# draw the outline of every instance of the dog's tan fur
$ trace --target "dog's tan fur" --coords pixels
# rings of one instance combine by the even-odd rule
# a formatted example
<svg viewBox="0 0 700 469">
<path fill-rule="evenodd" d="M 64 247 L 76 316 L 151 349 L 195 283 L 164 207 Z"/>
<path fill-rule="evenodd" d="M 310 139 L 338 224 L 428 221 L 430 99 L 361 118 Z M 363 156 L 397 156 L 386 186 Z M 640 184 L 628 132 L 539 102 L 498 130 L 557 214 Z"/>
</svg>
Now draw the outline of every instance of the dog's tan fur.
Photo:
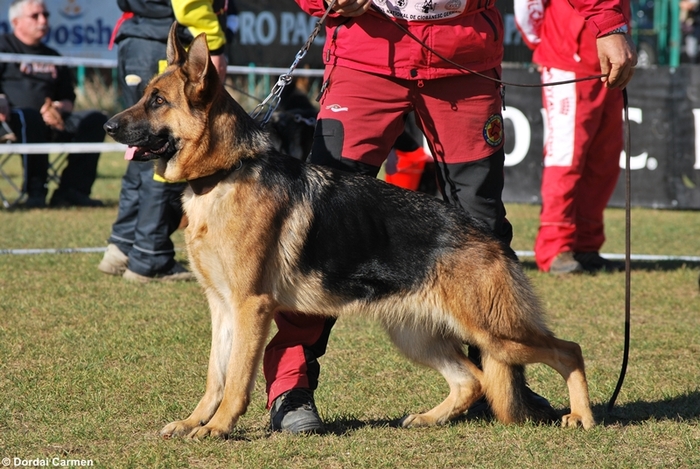
<svg viewBox="0 0 700 469">
<path fill-rule="evenodd" d="M 182 201 L 189 223 L 185 234 L 190 264 L 204 290 L 211 310 L 212 344 L 205 394 L 188 419 L 168 423 L 160 433 L 165 436 L 228 436 L 248 406 L 257 370 L 275 312 L 280 310 L 336 316 L 364 314 L 381 322 L 398 348 L 412 360 L 438 370 L 449 383 L 450 392 L 446 400 L 428 412 L 405 417 L 403 426 L 439 425 L 463 413 L 485 393 L 499 421 L 515 423 L 534 416 L 523 397 L 522 364 L 543 362 L 557 370 L 567 381 L 571 399 L 571 412 L 563 417 L 563 425 L 590 428 L 595 424 L 590 407 L 582 355 L 578 344 L 557 339 L 545 326 L 541 307 L 515 256 L 479 223 L 429 197 L 410 193 L 361 176 L 339 175 L 327 169 L 297 162 L 289 163 L 272 149 L 264 133 L 223 89 L 210 62 L 204 36 L 197 37 L 186 53 L 172 31 L 168 46 L 169 68 L 151 81 L 141 102 L 112 118 L 106 127 L 112 136 L 128 145 L 159 146 L 143 159 L 158 157 L 155 170 L 167 179 L 196 181 L 224 171 L 209 192 L 186 191 Z M 368 204 L 380 209 L 394 199 L 397 207 L 424 206 L 440 215 L 434 222 L 444 224 L 435 249 L 427 251 L 432 261 L 421 264 L 397 289 L 354 296 L 343 289 L 343 282 L 335 283 L 338 273 L 324 270 L 324 265 L 309 263 L 307 254 L 329 238 L 310 241 L 309 232 L 321 222 L 318 208 L 327 202 L 330 188 L 363 203 L 366 190 L 383 194 Z M 433 221 L 417 221 L 409 209 L 398 230 L 422 233 Z M 483 371 L 465 356 L 463 343 L 478 345 L 482 354 Z M 357 207 L 359 223 L 376 216 Z M 387 232 L 392 232 L 391 222 L 381 219 Z M 303 194 L 291 187 L 303 181 Z M 393 260 L 379 270 L 390 272 Z"/>
</svg>

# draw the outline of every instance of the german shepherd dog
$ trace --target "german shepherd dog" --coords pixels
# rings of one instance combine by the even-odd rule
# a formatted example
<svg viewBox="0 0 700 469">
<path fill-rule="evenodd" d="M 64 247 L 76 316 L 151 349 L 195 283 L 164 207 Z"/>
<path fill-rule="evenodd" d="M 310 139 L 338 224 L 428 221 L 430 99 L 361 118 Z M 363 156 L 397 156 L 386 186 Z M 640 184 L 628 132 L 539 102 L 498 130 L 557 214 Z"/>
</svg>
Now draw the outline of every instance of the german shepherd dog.
<svg viewBox="0 0 700 469">
<path fill-rule="evenodd" d="M 411 360 L 438 370 L 449 383 L 449 396 L 428 412 L 406 416 L 401 422 L 404 427 L 442 424 L 464 413 L 484 394 L 497 418 L 503 422 L 521 422 L 541 415 L 526 390 L 524 364 L 539 362 L 549 365 L 564 377 L 569 389 L 571 413 L 563 416 L 563 426 L 590 428 L 594 426 L 580 345 L 555 338 L 544 322 L 543 310 L 513 251 L 493 236 L 486 225 L 434 197 L 397 188 L 378 179 L 339 172 L 300 161 L 274 150 L 266 133 L 224 89 L 209 58 L 205 35 L 198 36 L 186 53 L 172 29 L 167 46 L 168 68 L 152 79 L 139 103 L 111 118 L 104 127 L 114 139 L 129 146 L 135 160 L 155 160 L 156 173 L 170 181 L 188 180 L 182 203 L 189 220 L 185 235 L 190 264 L 208 299 L 212 323 L 212 340 L 205 394 L 189 417 L 164 426 L 161 436 L 222 437 L 229 435 L 250 402 L 254 381 L 276 310 L 330 316 L 362 315 L 379 320 L 397 347 Z M 481 349 L 482 369 L 475 365 L 464 353 L 465 342 Z"/>
</svg>

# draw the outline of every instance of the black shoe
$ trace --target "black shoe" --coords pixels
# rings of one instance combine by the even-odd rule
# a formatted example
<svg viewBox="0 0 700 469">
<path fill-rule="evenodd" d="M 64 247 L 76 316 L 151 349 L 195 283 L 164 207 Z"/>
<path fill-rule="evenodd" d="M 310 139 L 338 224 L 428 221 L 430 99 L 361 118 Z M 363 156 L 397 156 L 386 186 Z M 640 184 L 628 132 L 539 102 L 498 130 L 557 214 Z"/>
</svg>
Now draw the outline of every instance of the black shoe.
<svg viewBox="0 0 700 469">
<path fill-rule="evenodd" d="M 619 272 L 625 270 L 625 263 L 618 261 L 614 261 L 603 258 L 598 252 L 579 252 L 574 254 L 574 259 L 580 263 L 586 272 L 597 272 L 601 271 L 612 272 Z"/>
<path fill-rule="evenodd" d="M 528 396 L 529 401 L 535 403 L 539 407 L 552 409 L 550 402 L 544 397 L 538 394 L 533 391 L 528 387 L 526 387 L 526 392 Z"/>
<path fill-rule="evenodd" d="M 483 396 L 472 404 L 469 408 L 467 412 L 467 417 L 470 419 L 482 419 L 493 418 L 493 412 L 485 396 Z"/>
<path fill-rule="evenodd" d="M 90 198 L 87 194 L 84 194 L 74 189 L 70 189 L 66 191 L 58 190 L 54 192 L 50 202 L 50 207 L 68 207 L 72 206 L 85 207 L 100 207 L 104 206 L 103 202 L 99 200 Z"/>
<path fill-rule="evenodd" d="M 467 414 L 469 418 L 489 418 L 493 417 L 493 412 L 485 396 L 483 396 L 473 404 L 470 407 Z M 531 390 L 529 387 L 526 387 L 526 399 L 536 407 L 536 408 L 543 409 L 545 414 L 557 415 L 547 399 Z"/>
<path fill-rule="evenodd" d="M 30 194 L 24 204 L 24 207 L 29 209 L 34 208 L 44 208 L 48 205 L 46 205 L 45 195 L 32 195 Z"/>
<path fill-rule="evenodd" d="M 290 390 L 276 398 L 270 409 L 271 427 L 272 431 L 286 431 L 297 434 L 300 433 L 318 433 L 323 432 L 324 428 L 323 423 L 316 408 L 312 390 L 299 388 Z"/>
<path fill-rule="evenodd" d="M 196 280 L 195 274 L 187 269 L 181 264 L 179 262 L 175 262 L 171 268 L 166 271 L 157 273 L 153 275 L 149 276 L 139 274 L 127 268 L 123 272 L 122 276 L 125 280 L 135 282 L 146 283 L 154 281 L 158 282 L 181 281 L 192 281 Z"/>
</svg>

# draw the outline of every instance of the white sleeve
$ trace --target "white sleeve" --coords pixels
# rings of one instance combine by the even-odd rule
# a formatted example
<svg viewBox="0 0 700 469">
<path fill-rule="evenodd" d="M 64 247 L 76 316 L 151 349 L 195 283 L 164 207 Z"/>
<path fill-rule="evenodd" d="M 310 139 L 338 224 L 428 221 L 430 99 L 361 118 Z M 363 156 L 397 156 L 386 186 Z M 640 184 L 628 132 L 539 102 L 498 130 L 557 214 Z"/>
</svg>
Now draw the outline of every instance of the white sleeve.
<svg viewBox="0 0 700 469">
<path fill-rule="evenodd" d="M 548 0 L 514 0 L 514 16 L 516 25 L 522 36 L 524 41 L 529 48 L 534 50 L 540 42 L 540 30 L 544 17 L 544 11 Z"/>
</svg>

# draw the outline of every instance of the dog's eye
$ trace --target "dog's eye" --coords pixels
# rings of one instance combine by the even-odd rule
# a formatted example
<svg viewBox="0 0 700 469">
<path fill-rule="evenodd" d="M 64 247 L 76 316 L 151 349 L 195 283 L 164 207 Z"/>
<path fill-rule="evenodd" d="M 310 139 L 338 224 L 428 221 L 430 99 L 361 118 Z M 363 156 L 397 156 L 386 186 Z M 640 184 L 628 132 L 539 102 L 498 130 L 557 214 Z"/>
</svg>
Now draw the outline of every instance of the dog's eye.
<svg viewBox="0 0 700 469">
<path fill-rule="evenodd" d="M 157 105 L 161 105 L 165 104 L 166 101 L 165 100 L 162 96 L 156 96 L 154 100 L 154 103 Z"/>
</svg>

